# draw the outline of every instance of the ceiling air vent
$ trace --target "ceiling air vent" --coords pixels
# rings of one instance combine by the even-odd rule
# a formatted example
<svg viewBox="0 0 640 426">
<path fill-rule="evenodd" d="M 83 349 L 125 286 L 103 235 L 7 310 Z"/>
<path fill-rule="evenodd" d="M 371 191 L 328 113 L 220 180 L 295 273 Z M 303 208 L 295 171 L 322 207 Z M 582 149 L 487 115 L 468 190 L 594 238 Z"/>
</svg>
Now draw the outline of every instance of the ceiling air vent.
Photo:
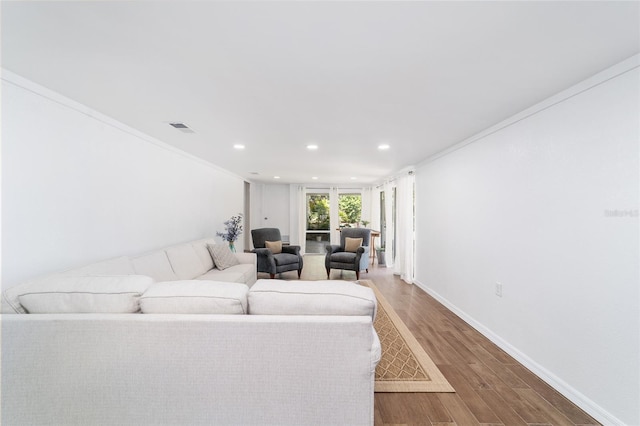
<svg viewBox="0 0 640 426">
<path fill-rule="evenodd" d="M 172 125 L 171 126 L 185 133 L 196 133 L 186 125 L 183 123 L 176 122 L 172 122 L 168 124 Z"/>
</svg>

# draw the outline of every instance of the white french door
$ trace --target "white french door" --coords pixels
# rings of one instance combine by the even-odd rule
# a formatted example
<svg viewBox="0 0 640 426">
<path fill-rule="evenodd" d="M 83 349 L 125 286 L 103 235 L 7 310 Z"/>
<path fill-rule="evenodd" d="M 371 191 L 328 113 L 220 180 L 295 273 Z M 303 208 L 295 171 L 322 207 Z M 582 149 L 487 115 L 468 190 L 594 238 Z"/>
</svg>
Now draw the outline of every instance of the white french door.
<svg viewBox="0 0 640 426">
<path fill-rule="evenodd" d="M 325 189 L 307 188 L 305 197 L 306 207 L 305 252 L 310 253 L 324 254 L 326 244 L 338 244 L 340 239 L 340 227 L 358 227 L 362 225 L 362 189 L 345 189 L 331 188 Z"/>
</svg>

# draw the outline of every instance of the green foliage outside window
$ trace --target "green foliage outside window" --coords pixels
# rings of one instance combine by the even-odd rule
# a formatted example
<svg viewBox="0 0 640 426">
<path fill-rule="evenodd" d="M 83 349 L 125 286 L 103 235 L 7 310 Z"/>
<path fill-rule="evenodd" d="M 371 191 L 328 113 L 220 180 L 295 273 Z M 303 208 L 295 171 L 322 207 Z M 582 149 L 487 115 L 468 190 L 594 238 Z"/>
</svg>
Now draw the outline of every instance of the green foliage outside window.
<svg viewBox="0 0 640 426">
<path fill-rule="evenodd" d="M 307 194 L 307 230 L 330 230 L 330 205 L 328 195 L 322 194 Z M 347 226 L 348 227 L 357 226 L 361 220 L 361 212 L 362 208 L 361 195 L 357 194 L 343 194 L 339 196 L 339 215 L 341 227 Z"/>
<path fill-rule="evenodd" d="M 339 214 L 341 226 L 356 226 L 360 222 L 361 216 L 361 210 L 362 206 L 361 197 L 359 194 L 344 194 L 339 196 Z"/>
<path fill-rule="evenodd" d="M 307 197 L 307 229 L 312 230 L 329 230 L 330 226 L 330 209 L 329 200 L 326 195 L 314 194 L 309 194 Z"/>
</svg>

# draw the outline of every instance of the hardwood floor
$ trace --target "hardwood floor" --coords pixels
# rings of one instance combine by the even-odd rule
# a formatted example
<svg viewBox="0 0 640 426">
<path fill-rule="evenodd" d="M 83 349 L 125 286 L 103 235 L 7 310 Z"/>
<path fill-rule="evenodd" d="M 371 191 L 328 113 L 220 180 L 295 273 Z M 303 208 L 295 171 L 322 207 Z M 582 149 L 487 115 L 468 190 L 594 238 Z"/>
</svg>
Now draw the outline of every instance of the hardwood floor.
<svg viewBox="0 0 640 426">
<path fill-rule="evenodd" d="M 406 284 L 386 268 L 376 266 L 361 274 L 361 279 L 369 279 L 373 281 L 455 389 L 457 393 L 375 393 L 375 425 L 438 425 L 507 425 L 598 425 L 599 423 L 552 388 L 429 295 L 416 286 Z M 307 255 L 301 279 L 327 279 L 324 269 L 324 256 L 313 256 Z M 355 280 L 355 273 L 348 271 L 341 272 L 331 270 L 331 279 Z M 296 279 L 295 273 L 291 275 L 283 274 L 282 279 Z"/>
</svg>

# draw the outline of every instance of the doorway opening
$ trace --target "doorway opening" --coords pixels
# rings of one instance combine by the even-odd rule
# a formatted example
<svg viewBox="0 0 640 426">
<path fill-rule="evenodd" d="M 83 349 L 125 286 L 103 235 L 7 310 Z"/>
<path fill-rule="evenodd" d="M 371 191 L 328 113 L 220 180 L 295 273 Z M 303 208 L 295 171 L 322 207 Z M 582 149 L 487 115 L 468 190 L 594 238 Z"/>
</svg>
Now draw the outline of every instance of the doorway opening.
<svg viewBox="0 0 640 426">
<path fill-rule="evenodd" d="M 305 253 L 310 254 L 323 254 L 325 251 L 325 246 L 330 243 L 330 196 L 328 192 L 306 193 L 306 219 Z"/>
</svg>

